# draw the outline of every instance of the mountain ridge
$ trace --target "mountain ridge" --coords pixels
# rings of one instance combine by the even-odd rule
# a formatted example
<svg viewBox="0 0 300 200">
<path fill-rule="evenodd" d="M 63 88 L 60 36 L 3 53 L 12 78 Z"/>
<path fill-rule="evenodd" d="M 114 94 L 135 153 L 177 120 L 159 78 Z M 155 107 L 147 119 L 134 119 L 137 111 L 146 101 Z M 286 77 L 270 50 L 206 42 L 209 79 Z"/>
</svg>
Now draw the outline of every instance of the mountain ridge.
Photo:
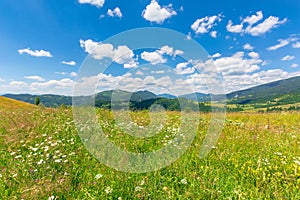
<svg viewBox="0 0 300 200">
<path fill-rule="evenodd" d="M 232 104 L 245 104 L 272 101 L 277 98 L 292 98 L 288 96 L 295 96 L 300 97 L 300 76 L 297 76 L 286 79 L 284 79 L 267 83 L 245 89 L 232 92 L 226 94 L 227 103 Z M 95 94 L 96 101 L 110 102 L 111 100 L 117 102 L 126 101 L 130 100 L 131 101 L 138 102 L 147 100 L 152 99 L 162 98 L 167 99 L 175 99 L 176 96 L 169 94 L 159 94 L 157 95 L 149 91 L 145 90 L 143 91 L 131 92 L 123 90 L 107 90 Z M 35 95 L 27 94 L 6 94 L 2 96 L 34 104 L 34 100 L 38 95 L 43 105 L 50 107 L 56 107 L 63 104 L 68 105 L 72 105 L 72 96 L 59 95 L 49 94 Z M 178 98 L 183 98 L 194 101 L 201 102 L 206 102 L 211 100 L 211 94 L 206 94 L 197 92 L 195 93 L 186 94 L 178 96 Z"/>
</svg>

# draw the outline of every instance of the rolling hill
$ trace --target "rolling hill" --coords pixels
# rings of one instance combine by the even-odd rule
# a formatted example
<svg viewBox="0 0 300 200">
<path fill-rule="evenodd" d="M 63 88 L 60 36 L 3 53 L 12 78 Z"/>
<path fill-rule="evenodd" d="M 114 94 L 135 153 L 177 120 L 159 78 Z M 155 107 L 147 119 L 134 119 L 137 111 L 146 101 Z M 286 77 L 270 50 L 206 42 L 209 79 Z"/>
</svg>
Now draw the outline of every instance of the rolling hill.
<svg viewBox="0 0 300 200">
<path fill-rule="evenodd" d="M 228 105 L 229 104 L 252 104 L 274 102 L 278 105 L 283 105 L 287 104 L 300 102 L 300 77 L 293 77 L 291 78 L 277 81 L 253 87 L 243 90 L 232 92 L 226 95 Z M 129 100 L 134 103 L 134 102 L 140 104 L 144 101 L 151 102 L 155 102 L 156 99 L 163 99 L 164 102 L 169 101 L 176 98 L 175 96 L 168 94 L 161 94 L 157 95 L 151 92 L 147 91 L 139 91 L 131 93 L 127 91 L 121 90 L 108 90 L 96 94 L 95 96 L 96 106 L 110 107 L 112 102 L 116 105 Z M 42 104 L 48 107 L 57 107 L 63 104 L 68 105 L 72 105 L 72 96 L 55 95 L 49 94 L 41 95 L 19 94 L 7 94 L 2 96 L 30 103 L 34 103 L 34 100 L 38 95 Z M 201 102 L 205 102 L 210 101 L 210 94 L 197 93 L 193 94 L 187 94 L 179 96 L 179 98 L 183 98 L 189 100 Z"/>
<path fill-rule="evenodd" d="M 32 104 L 21 101 L 20 101 L 13 99 L 1 96 L 0 97 L 0 105 L 1 109 L 18 109 L 22 108 L 23 109 L 32 109 L 38 107 Z"/>
<path fill-rule="evenodd" d="M 228 103 L 240 104 L 259 103 L 265 103 L 271 101 L 276 101 L 284 103 L 292 102 L 294 103 L 298 101 L 299 103 L 300 99 L 300 77 L 294 77 L 292 78 L 286 79 L 268 83 L 247 89 L 230 93 L 226 95 L 227 99 L 228 99 Z"/>
</svg>

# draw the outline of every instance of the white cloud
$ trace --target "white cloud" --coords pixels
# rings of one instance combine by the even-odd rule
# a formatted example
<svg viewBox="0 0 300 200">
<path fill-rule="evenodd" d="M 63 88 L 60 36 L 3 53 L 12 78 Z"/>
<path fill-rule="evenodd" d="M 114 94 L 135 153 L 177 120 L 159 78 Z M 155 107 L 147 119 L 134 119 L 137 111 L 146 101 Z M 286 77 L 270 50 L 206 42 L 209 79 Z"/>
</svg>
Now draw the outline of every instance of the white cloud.
<svg viewBox="0 0 300 200">
<path fill-rule="evenodd" d="M 273 16 L 270 16 L 262 22 L 256 25 L 255 24 L 261 20 L 263 19 L 263 15 L 262 11 L 258 11 L 254 15 L 246 17 L 245 19 L 241 20 L 241 24 L 233 25 L 233 23 L 230 19 L 226 27 L 228 32 L 236 33 L 240 33 L 242 34 L 244 33 L 249 34 L 253 36 L 260 36 L 268 32 L 272 29 L 278 27 L 278 26 L 287 22 L 287 18 L 281 20 L 277 17 Z M 245 29 L 244 24 L 248 24 Z"/>
<path fill-rule="evenodd" d="M 41 82 L 46 80 L 45 79 L 39 76 L 24 76 L 25 79 L 33 80 Z"/>
<path fill-rule="evenodd" d="M 186 74 L 191 74 L 195 72 L 195 68 L 193 67 L 189 67 L 187 66 L 191 63 L 189 62 L 182 62 L 184 63 L 180 63 L 176 65 L 176 73 L 179 74 L 183 75 Z"/>
<path fill-rule="evenodd" d="M 228 23 L 226 26 L 226 28 L 228 32 L 237 33 L 242 33 L 243 31 L 243 24 L 233 25 L 233 23 L 230 19 Z"/>
<path fill-rule="evenodd" d="M 71 73 L 67 72 L 55 72 L 55 74 L 64 75 L 72 77 L 76 77 L 78 74 L 75 72 L 69 72 Z"/>
<path fill-rule="evenodd" d="M 191 34 L 191 32 L 189 32 L 186 38 L 187 40 L 191 40 L 192 39 Z"/>
<path fill-rule="evenodd" d="M 249 23 L 247 24 L 252 25 L 256 23 L 262 19 L 263 19 L 263 15 L 262 11 L 258 11 L 258 13 L 257 11 L 255 16 L 255 14 L 251 16 L 246 17 L 243 21 L 243 23 Z"/>
<path fill-rule="evenodd" d="M 291 45 L 293 46 L 291 47 L 296 48 L 300 48 L 300 42 L 297 42 Z"/>
<path fill-rule="evenodd" d="M 157 52 L 162 55 L 165 54 L 172 56 L 174 50 L 173 47 L 170 47 L 166 45 L 162 47 L 157 51 Z"/>
<path fill-rule="evenodd" d="M 134 74 L 139 75 L 143 75 L 145 74 L 141 71 L 139 70 Z"/>
<path fill-rule="evenodd" d="M 156 0 L 152 0 L 150 4 L 146 6 L 146 8 L 147 9 L 143 10 L 142 15 L 145 19 L 151 22 L 155 22 L 156 23 L 161 24 L 167 19 L 177 14 L 173 9 L 171 3 L 169 6 L 165 6 L 161 7 Z"/>
<path fill-rule="evenodd" d="M 144 52 L 141 54 L 141 58 L 149 62 L 153 65 L 155 65 L 161 63 L 166 63 L 167 61 L 167 59 L 164 59 L 162 55 L 156 51 L 154 52 Z"/>
<path fill-rule="evenodd" d="M 27 86 L 27 83 L 20 81 L 11 81 L 9 84 L 9 85 L 14 86 L 22 87 Z"/>
<path fill-rule="evenodd" d="M 115 17 L 116 16 L 120 18 L 122 17 L 122 13 L 119 7 L 116 7 L 114 10 L 108 9 L 107 14 L 108 15 L 112 17 Z"/>
<path fill-rule="evenodd" d="M 243 45 L 243 48 L 246 50 L 253 50 L 254 48 L 254 47 L 247 43 L 248 44 Z"/>
<path fill-rule="evenodd" d="M 5 82 L 5 80 L 1 78 L 0 77 L 0 82 Z"/>
<path fill-rule="evenodd" d="M 49 93 L 53 94 L 57 94 L 72 95 L 73 91 L 73 86 L 74 88 L 75 81 L 72 80 L 68 78 L 63 78 L 65 79 L 57 80 L 50 80 L 46 82 L 35 82 L 30 84 L 29 89 L 30 91 L 34 93 L 45 94 Z"/>
<path fill-rule="evenodd" d="M 222 54 L 218 53 L 216 53 L 210 57 L 214 58 L 218 58 L 222 56 Z"/>
<path fill-rule="evenodd" d="M 74 61 L 62 61 L 61 63 L 66 65 L 75 66 L 76 64 L 76 62 Z"/>
<path fill-rule="evenodd" d="M 246 29 L 246 33 L 248 33 L 253 36 L 258 36 L 262 35 L 281 24 L 284 24 L 287 20 L 286 18 L 280 21 L 278 17 L 270 16 L 270 17 L 266 19 L 261 23 L 254 27 L 250 27 Z"/>
<path fill-rule="evenodd" d="M 70 75 L 72 77 L 76 77 L 78 74 L 75 72 L 71 72 Z"/>
<path fill-rule="evenodd" d="M 173 54 L 173 57 L 176 57 L 178 55 L 183 55 L 185 53 L 181 50 L 175 50 Z"/>
<path fill-rule="evenodd" d="M 141 58 L 149 62 L 153 65 L 155 65 L 161 63 L 165 63 L 168 61 L 162 56 L 167 55 L 172 56 L 174 59 L 177 55 L 181 55 L 185 53 L 181 50 L 174 50 L 174 48 L 166 45 L 153 52 L 148 52 L 144 51 L 141 55 Z"/>
<path fill-rule="evenodd" d="M 294 59 L 296 57 L 294 56 L 286 55 L 288 56 L 285 56 L 280 60 L 285 61 L 289 61 Z"/>
<path fill-rule="evenodd" d="M 212 31 L 211 33 L 210 31 L 210 36 L 214 38 L 218 37 L 217 36 L 217 31 Z"/>
<path fill-rule="evenodd" d="M 18 53 L 22 55 L 22 54 L 26 54 L 37 57 L 53 57 L 51 53 L 47 51 L 43 50 L 32 50 L 29 48 L 25 48 L 27 49 L 20 49 L 19 48 Z"/>
<path fill-rule="evenodd" d="M 135 56 L 132 50 L 126 46 L 119 46 L 115 49 L 112 44 L 106 43 L 101 43 L 95 42 L 90 39 L 87 40 L 80 40 L 80 46 L 85 49 L 86 52 L 90 54 L 93 58 L 100 60 L 104 58 L 109 58 L 113 60 L 115 62 L 119 64 L 123 64 L 125 69 L 126 68 L 132 68 L 137 67 L 138 63 L 137 63 L 135 58 L 133 57 Z"/>
<path fill-rule="evenodd" d="M 248 73 L 252 73 L 260 69 L 258 65 L 262 63 L 263 61 L 257 57 L 259 55 L 253 52 L 251 55 L 252 55 L 251 59 L 246 59 L 245 56 L 244 52 L 236 52 L 235 54 L 230 57 L 222 57 L 217 59 L 213 62 L 214 64 L 220 72 L 224 75 L 238 75 Z"/>
<path fill-rule="evenodd" d="M 299 66 L 298 64 L 294 63 L 290 66 L 293 68 L 295 68 Z"/>
<path fill-rule="evenodd" d="M 248 54 L 251 58 L 256 59 L 254 58 L 259 58 L 259 54 L 255 52 L 249 52 Z"/>
<path fill-rule="evenodd" d="M 278 39 L 279 43 L 273 46 L 268 47 L 267 50 L 272 51 L 272 50 L 276 50 L 285 46 L 289 44 L 290 43 L 290 39 L 279 39 L 279 41 Z"/>
<path fill-rule="evenodd" d="M 198 19 L 191 25 L 191 29 L 197 34 L 201 34 L 208 33 L 211 29 L 212 27 L 216 25 L 216 22 L 220 22 L 222 19 L 220 13 L 217 17 L 217 15 L 211 16 L 207 16 L 203 18 Z"/>
<path fill-rule="evenodd" d="M 90 4 L 99 8 L 100 8 L 104 5 L 105 1 L 106 0 L 79 0 L 78 2 L 82 4 Z"/>
</svg>

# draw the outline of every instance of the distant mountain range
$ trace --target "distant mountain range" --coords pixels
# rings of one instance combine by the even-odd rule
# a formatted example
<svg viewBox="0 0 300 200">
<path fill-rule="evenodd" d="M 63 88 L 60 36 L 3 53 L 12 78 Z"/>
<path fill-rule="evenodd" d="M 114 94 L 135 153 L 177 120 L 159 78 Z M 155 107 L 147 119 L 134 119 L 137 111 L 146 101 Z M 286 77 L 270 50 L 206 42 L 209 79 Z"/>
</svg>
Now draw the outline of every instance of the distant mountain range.
<svg viewBox="0 0 300 200">
<path fill-rule="evenodd" d="M 273 102 L 276 101 L 279 105 L 291 103 L 300 102 L 300 77 L 294 77 L 288 79 L 276 81 L 242 90 L 229 93 L 226 96 L 228 104 L 249 104 Z M 131 93 L 131 92 L 120 90 L 111 90 L 98 93 L 95 96 L 96 105 L 101 106 L 105 105 L 111 107 L 110 103 L 120 104 L 120 103 L 129 101 L 137 105 L 138 103 L 145 102 L 152 103 L 159 99 L 164 102 L 168 101 L 175 103 L 177 97 L 173 95 L 169 94 L 159 94 L 157 95 L 148 91 L 139 91 Z M 2 96 L 30 103 L 34 103 L 34 100 L 38 95 L 42 104 L 48 107 L 56 107 L 63 104 L 68 105 L 72 105 L 72 97 L 70 96 L 57 95 L 47 94 L 41 95 L 19 94 L 6 94 Z M 190 94 L 186 94 L 178 97 L 181 99 L 191 100 L 197 102 L 208 102 L 211 98 L 211 94 L 195 93 Z"/>
</svg>

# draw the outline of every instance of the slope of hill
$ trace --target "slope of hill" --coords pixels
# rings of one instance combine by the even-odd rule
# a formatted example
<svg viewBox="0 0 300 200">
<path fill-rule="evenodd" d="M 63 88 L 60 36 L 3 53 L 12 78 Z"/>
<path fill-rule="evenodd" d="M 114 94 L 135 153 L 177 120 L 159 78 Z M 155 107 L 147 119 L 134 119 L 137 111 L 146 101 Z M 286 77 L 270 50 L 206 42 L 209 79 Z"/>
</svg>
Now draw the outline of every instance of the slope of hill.
<svg viewBox="0 0 300 200">
<path fill-rule="evenodd" d="M 3 109 L 8 109 L 6 108 L 13 109 L 21 109 L 19 108 L 25 109 L 29 109 L 36 108 L 36 106 L 32 104 L 21 101 L 20 101 L 13 99 L 1 96 L 0 97 L 0 108 Z"/>
<path fill-rule="evenodd" d="M 68 105 L 72 105 L 72 97 L 68 96 L 58 95 L 48 94 L 40 95 L 22 94 L 5 94 L 7 95 L 3 95 L 3 96 L 21 101 L 23 101 L 32 104 L 34 103 L 34 100 L 38 95 L 40 99 L 40 101 L 44 106 L 49 107 L 57 107 L 63 104 Z"/>
<path fill-rule="evenodd" d="M 285 99 L 286 103 L 291 102 L 295 102 L 300 101 L 300 77 L 294 77 L 292 78 L 286 79 L 268 83 L 254 87 L 244 90 L 233 92 L 226 95 L 229 103 L 245 104 L 252 103 L 259 103 L 271 101 L 282 101 Z"/>
</svg>

